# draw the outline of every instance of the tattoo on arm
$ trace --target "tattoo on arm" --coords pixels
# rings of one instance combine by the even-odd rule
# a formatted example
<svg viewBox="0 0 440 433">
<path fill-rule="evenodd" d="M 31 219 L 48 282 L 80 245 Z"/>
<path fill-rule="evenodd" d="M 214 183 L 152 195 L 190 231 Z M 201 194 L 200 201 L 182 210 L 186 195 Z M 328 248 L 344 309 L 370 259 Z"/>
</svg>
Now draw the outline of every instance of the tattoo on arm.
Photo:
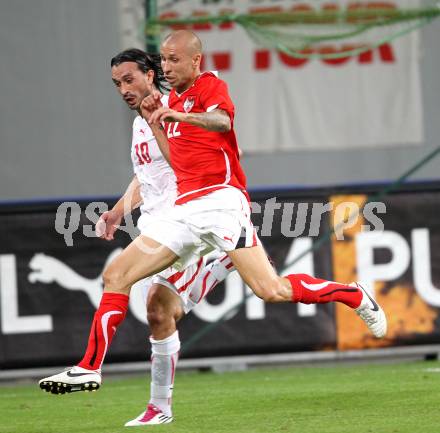
<svg viewBox="0 0 440 433">
<path fill-rule="evenodd" d="M 231 127 L 231 121 L 228 114 L 224 110 L 216 109 L 210 112 L 200 113 L 188 113 L 186 122 L 202 128 L 206 129 L 210 131 L 221 132 L 226 132 L 230 131 Z"/>
</svg>

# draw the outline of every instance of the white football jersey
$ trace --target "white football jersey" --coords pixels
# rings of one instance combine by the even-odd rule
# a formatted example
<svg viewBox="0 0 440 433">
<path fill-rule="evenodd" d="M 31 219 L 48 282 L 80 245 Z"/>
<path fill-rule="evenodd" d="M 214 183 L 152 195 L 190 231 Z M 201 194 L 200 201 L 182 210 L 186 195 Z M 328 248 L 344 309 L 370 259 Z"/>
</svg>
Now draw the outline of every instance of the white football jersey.
<svg viewBox="0 0 440 433">
<path fill-rule="evenodd" d="M 138 179 L 141 185 L 140 192 L 144 203 L 140 207 L 141 213 L 148 213 L 154 215 L 158 215 L 169 209 L 173 206 L 177 196 L 177 187 L 175 174 L 163 156 L 152 132 L 148 124 L 141 116 L 137 116 L 134 120 L 133 125 L 131 156 L 134 172 Z"/>
</svg>

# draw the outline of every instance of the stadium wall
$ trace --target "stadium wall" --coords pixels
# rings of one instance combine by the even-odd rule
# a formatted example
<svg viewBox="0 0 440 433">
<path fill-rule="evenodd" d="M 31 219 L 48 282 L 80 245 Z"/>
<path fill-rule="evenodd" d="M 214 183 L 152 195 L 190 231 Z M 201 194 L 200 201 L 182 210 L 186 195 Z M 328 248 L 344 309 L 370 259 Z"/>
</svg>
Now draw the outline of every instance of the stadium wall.
<svg viewBox="0 0 440 433">
<path fill-rule="evenodd" d="M 438 101 L 440 97 L 440 84 L 437 77 L 440 70 L 440 47 L 438 43 L 440 36 L 440 19 L 421 29 L 420 71 L 421 75 L 423 116 L 424 141 L 422 146 L 398 146 L 378 148 L 355 148 L 351 149 L 309 152 L 305 151 L 285 152 L 263 155 L 249 155 L 244 158 L 244 165 L 250 185 L 326 185 L 359 182 L 386 181 L 397 178 L 406 170 L 431 151 L 440 146 L 440 124 L 438 120 Z M 438 160 L 434 160 L 416 173 L 413 179 L 439 179 Z M 401 91 L 406 92 L 403 87 Z"/>
<path fill-rule="evenodd" d="M 253 219 L 262 240 L 277 269 L 282 273 L 307 273 L 343 282 L 361 280 L 375 287 L 375 295 L 387 313 L 389 325 L 387 339 L 375 340 L 355 313 L 342 304 L 310 305 L 266 305 L 246 288 L 235 272 L 181 322 L 182 356 L 186 358 L 217 357 L 236 355 L 364 350 L 419 345 L 439 347 L 440 339 L 439 313 L 440 303 L 440 268 L 440 227 L 438 217 L 440 201 L 440 182 L 407 185 L 376 203 L 364 206 L 372 193 L 385 186 L 252 191 Z M 114 242 L 104 242 L 94 236 L 93 227 L 98 206 L 101 210 L 114 200 L 98 199 L 93 203 L 77 200 L 1 205 L 0 210 L 0 364 L 0 369 L 8 369 L 68 364 L 80 359 L 87 339 L 91 321 L 102 292 L 101 272 L 106 263 L 131 240 L 127 231 L 118 231 Z M 132 291 L 129 312 L 114 341 L 108 356 L 108 362 L 142 361 L 149 358 L 148 330 L 140 288 L 136 286 Z M 358 219 L 347 221 L 346 210 L 363 209 Z M 333 236 L 321 244 L 320 240 L 331 228 L 338 228 Z"/>
<path fill-rule="evenodd" d="M 114 195 L 123 190 L 131 176 L 129 149 L 132 116 L 116 94 L 110 79 L 109 60 L 121 47 L 118 0 L 104 0 L 88 1 L 47 0 L 40 2 L 20 0 L 12 2 L 0 2 L 1 67 L 0 136 L 0 199 L 14 199 L 40 197 L 86 196 Z M 422 146 L 396 146 L 383 148 L 276 152 L 262 155 L 254 154 L 244 155 L 243 162 L 251 185 L 324 185 L 388 180 L 396 177 L 429 151 L 439 145 L 440 127 L 438 116 L 440 54 L 439 49 L 440 19 L 422 29 L 421 71 L 425 141 Z M 419 179 L 439 179 L 438 163 L 434 162 L 427 165 L 414 176 Z"/>
</svg>

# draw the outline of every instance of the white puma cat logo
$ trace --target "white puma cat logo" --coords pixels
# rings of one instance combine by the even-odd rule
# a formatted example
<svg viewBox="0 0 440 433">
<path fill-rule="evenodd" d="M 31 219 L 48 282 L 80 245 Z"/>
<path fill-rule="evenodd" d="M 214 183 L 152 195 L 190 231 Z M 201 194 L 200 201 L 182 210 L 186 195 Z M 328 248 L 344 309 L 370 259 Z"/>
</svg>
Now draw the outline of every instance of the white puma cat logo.
<svg viewBox="0 0 440 433">
<path fill-rule="evenodd" d="M 96 278 L 92 279 L 87 278 L 80 275 L 64 263 L 56 258 L 47 255 L 43 253 L 36 253 L 30 261 L 29 266 L 32 270 L 28 276 L 28 281 L 31 283 L 41 282 L 47 284 L 54 282 L 65 289 L 85 292 L 88 296 L 93 306 L 97 309 L 101 299 L 103 287 L 102 278 L 102 272 Z M 105 263 L 104 268 L 118 255 L 122 252 L 122 248 L 117 248 L 110 254 Z"/>
</svg>

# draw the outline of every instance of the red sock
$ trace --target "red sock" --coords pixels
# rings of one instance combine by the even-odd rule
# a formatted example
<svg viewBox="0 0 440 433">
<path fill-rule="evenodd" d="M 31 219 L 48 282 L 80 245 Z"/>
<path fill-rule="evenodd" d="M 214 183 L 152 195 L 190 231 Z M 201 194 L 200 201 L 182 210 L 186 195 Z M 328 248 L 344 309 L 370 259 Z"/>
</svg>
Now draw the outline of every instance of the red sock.
<svg viewBox="0 0 440 433">
<path fill-rule="evenodd" d="M 83 368 L 93 370 L 100 369 L 109 346 L 118 326 L 121 324 L 125 317 L 128 308 L 129 296 L 124 294 L 110 293 L 104 292 L 102 296 L 100 304 L 95 314 L 90 333 L 86 352 L 83 358 L 78 365 Z"/>
<path fill-rule="evenodd" d="M 292 302 L 300 302 L 306 304 L 312 304 L 334 302 L 341 302 L 352 308 L 358 308 L 362 299 L 362 293 L 360 289 L 343 284 L 331 281 L 315 278 L 306 274 L 291 274 L 286 276 L 290 281 L 292 288 Z"/>
</svg>

